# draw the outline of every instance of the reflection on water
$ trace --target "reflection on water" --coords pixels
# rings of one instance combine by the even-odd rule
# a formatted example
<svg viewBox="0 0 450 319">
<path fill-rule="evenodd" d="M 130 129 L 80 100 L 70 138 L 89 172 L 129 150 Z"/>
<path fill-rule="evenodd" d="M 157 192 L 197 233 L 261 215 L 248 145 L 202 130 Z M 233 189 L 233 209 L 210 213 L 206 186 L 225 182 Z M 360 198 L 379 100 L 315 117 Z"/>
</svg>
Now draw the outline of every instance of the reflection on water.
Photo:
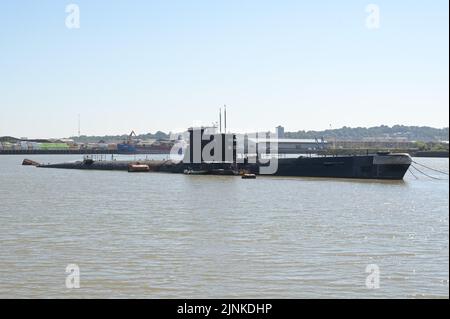
<svg viewBox="0 0 450 319">
<path fill-rule="evenodd" d="M 243 180 L 237 177 L 191 176 L 158 173 L 134 174 L 115 172 L 38 169 L 20 166 L 23 156 L 2 156 L 0 163 L 0 297 L 138 297 L 142 298 L 237 297 L 312 298 L 316 297 L 359 298 L 383 297 L 396 298 L 448 297 L 449 261 L 448 180 L 433 180 L 420 175 L 418 180 L 408 173 L 403 182 L 344 180 L 332 179 L 259 177 L 255 180 Z M 80 266 L 81 289 L 72 290 L 65 288 L 66 266 L 72 262 Z M 366 266 L 374 263 L 380 268 L 380 288 L 373 290 L 366 288 Z M 416 159 L 422 163 L 448 172 L 448 159 Z M 80 159 L 80 156 L 31 156 L 40 162 L 57 162 Z"/>
</svg>

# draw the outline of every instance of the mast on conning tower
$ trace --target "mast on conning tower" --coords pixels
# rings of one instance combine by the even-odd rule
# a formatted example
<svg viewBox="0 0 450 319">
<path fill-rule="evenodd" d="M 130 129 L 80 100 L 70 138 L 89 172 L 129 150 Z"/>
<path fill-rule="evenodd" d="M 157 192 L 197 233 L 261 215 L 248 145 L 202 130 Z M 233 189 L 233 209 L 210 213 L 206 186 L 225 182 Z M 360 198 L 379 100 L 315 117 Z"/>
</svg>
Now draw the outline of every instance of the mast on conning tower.
<svg viewBox="0 0 450 319">
<path fill-rule="evenodd" d="M 224 130 L 226 134 L 227 132 L 227 116 L 226 109 L 226 105 L 224 105 Z"/>
<path fill-rule="evenodd" d="M 222 133 L 222 111 L 220 107 L 219 109 L 219 124 L 220 122 L 219 127 L 220 133 Z"/>
</svg>

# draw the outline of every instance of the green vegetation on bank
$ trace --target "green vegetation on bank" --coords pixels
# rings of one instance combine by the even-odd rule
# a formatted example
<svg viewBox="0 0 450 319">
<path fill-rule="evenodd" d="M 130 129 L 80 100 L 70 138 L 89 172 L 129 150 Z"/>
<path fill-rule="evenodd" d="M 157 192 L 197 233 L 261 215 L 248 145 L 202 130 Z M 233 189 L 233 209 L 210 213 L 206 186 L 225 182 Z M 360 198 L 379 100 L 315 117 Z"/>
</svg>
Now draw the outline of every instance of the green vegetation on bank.
<svg viewBox="0 0 450 319">
<path fill-rule="evenodd" d="M 420 151 L 430 151 L 434 152 L 449 151 L 449 144 L 446 144 L 434 142 L 430 142 L 426 143 L 421 141 L 414 143 L 415 148 L 416 148 Z"/>
</svg>

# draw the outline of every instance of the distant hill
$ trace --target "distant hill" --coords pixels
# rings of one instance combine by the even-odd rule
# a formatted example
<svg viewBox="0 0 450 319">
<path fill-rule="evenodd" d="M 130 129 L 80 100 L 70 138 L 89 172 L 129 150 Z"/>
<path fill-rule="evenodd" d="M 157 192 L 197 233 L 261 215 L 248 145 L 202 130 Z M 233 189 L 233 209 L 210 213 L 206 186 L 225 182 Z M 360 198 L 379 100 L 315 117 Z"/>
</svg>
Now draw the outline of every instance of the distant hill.
<svg viewBox="0 0 450 319">
<path fill-rule="evenodd" d="M 436 142 L 449 140 L 449 128 L 445 128 L 441 129 L 423 126 L 410 126 L 396 125 L 391 127 L 383 125 L 369 128 L 361 127 L 352 128 L 348 127 L 344 127 L 337 129 L 318 131 L 309 131 L 285 132 L 285 138 L 313 139 L 322 137 L 329 140 L 334 139 L 342 141 L 360 141 L 366 139 L 393 138 L 404 138 L 410 141 Z M 92 136 L 70 137 L 77 142 L 86 143 L 95 143 L 100 141 L 111 142 L 121 142 L 127 139 L 129 135 L 118 135 L 116 136 Z M 159 131 L 154 134 L 149 133 L 137 136 L 137 139 L 165 139 L 169 138 L 169 134 Z"/>
<path fill-rule="evenodd" d="M 396 125 L 391 127 L 383 125 L 381 126 L 367 128 L 361 127 L 354 128 L 346 127 L 338 129 L 331 129 L 320 131 L 308 131 L 288 132 L 284 133 L 286 138 L 315 138 L 334 139 L 344 141 L 360 141 L 365 139 L 388 138 L 405 138 L 409 141 L 419 141 L 428 142 L 449 141 L 449 127 L 441 129 L 429 127 L 410 126 Z"/>
<path fill-rule="evenodd" d="M 322 137 L 327 140 L 335 139 L 339 141 L 361 141 L 365 139 L 396 138 L 404 138 L 409 141 L 432 142 L 449 141 L 449 127 L 441 129 L 423 126 L 410 126 L 396 125 L 391 127 L 382 125 L 368 128 L 362 127 L 351 128 L 349 127 L 344 127 L 337 129 L 331 129 L 320 131 L 309 131 L 285 132 L 285 138 L 313 139 Z M 120 143 L 128 139 L 128 135 L 101 136 L 91 136 L 69 137 L 77 143 L 97 143 L 101 141 L 108 143 Z M 159 131 L 154 134 L 150 133 L 138 135 L 136 139 L 146 140 L 153 139 L 168 139 L 170 134 Z M 16 143 L 19 139 L 7 136 L 5 137 L 0 137 L 0 142 L 5 142 Z"/>
</svg>

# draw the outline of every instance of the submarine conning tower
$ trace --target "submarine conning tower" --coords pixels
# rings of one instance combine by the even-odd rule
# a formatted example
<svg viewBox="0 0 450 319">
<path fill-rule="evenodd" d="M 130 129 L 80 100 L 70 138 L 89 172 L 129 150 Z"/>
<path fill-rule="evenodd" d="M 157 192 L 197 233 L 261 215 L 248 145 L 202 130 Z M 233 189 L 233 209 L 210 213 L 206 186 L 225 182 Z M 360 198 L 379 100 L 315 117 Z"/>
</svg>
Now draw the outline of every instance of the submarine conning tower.
<svg viewBox="0 0 450 319">
<path fill-rule="evenodd" d="M 215 163 L 225 163 L 232 164 L 236 163 L 237 152 L 236 149 L 236 134 L 230 133 L 222 133 L 217 131 L 217 127 L 192 127 L 188 129 L 189 137 L 189 145 L 184 155 L 183 163 L 187 164 L 190 163 L 194 164 Z"/>
</svg>

